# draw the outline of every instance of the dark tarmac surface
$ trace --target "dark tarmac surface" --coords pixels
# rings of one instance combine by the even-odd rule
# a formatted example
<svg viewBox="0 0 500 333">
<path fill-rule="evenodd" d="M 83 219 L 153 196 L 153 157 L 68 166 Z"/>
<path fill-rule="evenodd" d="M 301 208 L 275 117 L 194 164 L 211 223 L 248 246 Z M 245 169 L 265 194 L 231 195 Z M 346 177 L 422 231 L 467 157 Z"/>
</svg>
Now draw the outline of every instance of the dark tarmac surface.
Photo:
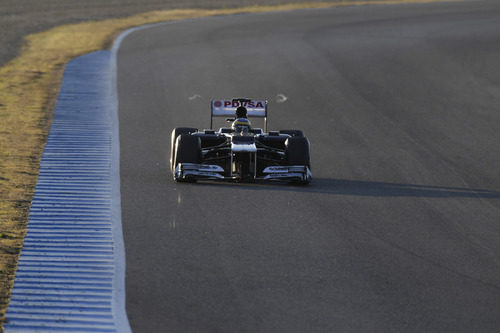
<svg viewBox="0 0 500 333">
<path fill-rule="evenodd" d="M 500 66 L 500 4 L 492 0 L 460 3 L 346 8 L 212 18 L 164 25 L 131 34 L 121 45 L 118 61 L 120 117 L 122 209 L 127 261 L 127 309 L 133 332 L 326 332 L 339 331 L 492 332 L 500 327 L 500 126 Z M 210 98 L 244 96 L 269 99 L 270 129 L 302 128 L 312 143 L 313 183 L 306 187 L 258 184 L 175 184 L 168 170 L 171 128 L 183 126 L 209 127 Z M 276 102 L 279 93 L 289 98 L 283 103 Z"/>
<path fill-rule="evenodd" d="M 0 46 L 0 67 L 18 54 L 23 43 L 23 38 L 29 34 L 46 30 L 59 25 L 92 20 L 100 20 L 110 18 L 123 17 L 154 10 L 197 8 L 211 9 L 215 8 L 234 7 L 263 4 L 267 5 L 304 2 L 300 0 L 191 0 L 178 1 L 174 0 L 51 0 L 1 0 L 0 5 Z"/>
</svg>

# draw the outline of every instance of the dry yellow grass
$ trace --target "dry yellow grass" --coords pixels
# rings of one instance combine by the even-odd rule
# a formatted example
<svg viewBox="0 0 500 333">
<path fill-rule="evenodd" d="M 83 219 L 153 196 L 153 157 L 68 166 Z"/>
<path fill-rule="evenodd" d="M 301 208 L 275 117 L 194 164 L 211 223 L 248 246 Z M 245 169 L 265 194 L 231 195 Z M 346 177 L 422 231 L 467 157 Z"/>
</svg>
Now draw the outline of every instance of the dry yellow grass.
<svg viewBox="0 0 500 333">
<path fill-rule="evenodd" d="M 31 200 L 37 179 L 39 163 L 48 132 L 52 111 L 65 64 L 74 57 L 108 47 L 117 34 L 124 30 L 135 26 L 172 20 L 178 20 L 239 13 L 252 13 L 341 6 L 407 3 L 420 3 L 435 2 L 435 0 L 374 0 L 370 1 L 348 1 L 294 4 L 275 6 L 248 7 L 236 9 L 204 10 L 170 10 L 149 12 L 125 18 L 60 26 L 41 33 L 29 35 L 20 55 L 0 69 L 0 317 L 1 325 L 15 274 L 17 259 L 23 242 Z"/>
</svg>

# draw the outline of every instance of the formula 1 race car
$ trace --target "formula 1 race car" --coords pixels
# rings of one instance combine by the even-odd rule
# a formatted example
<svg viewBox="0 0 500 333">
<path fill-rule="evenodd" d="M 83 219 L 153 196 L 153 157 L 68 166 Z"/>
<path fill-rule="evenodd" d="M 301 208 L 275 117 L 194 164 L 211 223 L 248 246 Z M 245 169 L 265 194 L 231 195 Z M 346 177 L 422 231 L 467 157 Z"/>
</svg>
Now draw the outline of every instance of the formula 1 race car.
<svg viewBox="0 0 500 333">
<path fill-rule="evenodd" d="M 241 119 L 231 118 L 225 120 L 233 123 L 233 127 L 221 128 L 217 131 L 211 129 L 200 131 L 195 128 L 180 127 L 172 130 L 170 165 L 174 180 L 180 182 L 194 182 L 198 180 L 218 180 L 251 182 L 258 180 L 281 181 L 302 184 L 308 184 L 311 180 L 309 141 L 303 134 L 302 130 L 293 130 L 267 131 L 267 101 L 242 98 L 238 98 L 230 100 L 213 100 L 211 104 L 211 128 L 213 128 L 214 117 L 235 117 L 237 109 L 243 109 L 247 113 L 246 117 L 264 118 L 264 130 L 247 126 L 238 126 L 235 122 L 241 124 Z"/>
</svg>

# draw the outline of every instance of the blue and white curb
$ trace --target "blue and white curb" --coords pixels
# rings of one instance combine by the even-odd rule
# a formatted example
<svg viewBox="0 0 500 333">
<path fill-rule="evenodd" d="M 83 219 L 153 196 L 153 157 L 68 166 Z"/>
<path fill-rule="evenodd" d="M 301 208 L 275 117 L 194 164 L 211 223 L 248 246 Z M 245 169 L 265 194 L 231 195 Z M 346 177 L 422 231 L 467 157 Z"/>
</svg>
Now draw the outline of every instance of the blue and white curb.
<svg viewBox="0 0 500 333">
<path fill-rule="evenodd" d="M 116 47 L 111 51 L 99 51 L 76 59 L 67 64 L 48 139 L 42 157 L 39 176 L 31 207 L 27 232 L 20 258 L 4 327 L 7 332 L 131 332 L 125 310 L 125 262 L 121 219 L 119 177 L 118 107 L 116 87 Z"/>
</svg>

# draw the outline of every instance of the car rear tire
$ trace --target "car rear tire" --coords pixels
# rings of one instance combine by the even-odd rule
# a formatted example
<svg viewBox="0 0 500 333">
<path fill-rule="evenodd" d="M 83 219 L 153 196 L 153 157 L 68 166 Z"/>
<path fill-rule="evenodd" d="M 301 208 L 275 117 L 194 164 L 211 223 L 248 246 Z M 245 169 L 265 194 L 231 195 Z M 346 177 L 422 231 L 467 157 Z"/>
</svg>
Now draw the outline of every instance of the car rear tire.
<svg viewBox="0 0 500 333">
<path fill-rule="evenodd" d="M 302 130 L 298 130 L 291 129 L 287 130 L 280 130 L 279 133 L 282 134 L 287 134 L 293 137 L 304 137 L 303 131 Z"/>
</svg>

